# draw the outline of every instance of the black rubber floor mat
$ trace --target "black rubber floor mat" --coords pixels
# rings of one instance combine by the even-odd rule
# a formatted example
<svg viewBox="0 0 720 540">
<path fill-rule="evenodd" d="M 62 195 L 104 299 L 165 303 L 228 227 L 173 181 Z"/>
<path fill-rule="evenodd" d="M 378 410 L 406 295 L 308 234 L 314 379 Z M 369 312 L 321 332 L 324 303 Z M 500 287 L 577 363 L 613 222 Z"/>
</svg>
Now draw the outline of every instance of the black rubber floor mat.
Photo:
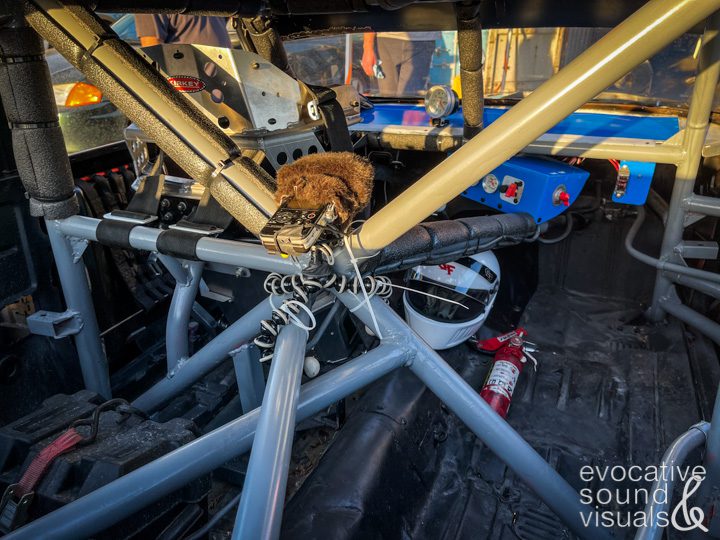
<svg viewBox="0 0 720 540">
<path fill-rule="evenodd" d="M 310 538 L 514 539 L 541 540 L 573 537 L 550 510 L 408 371 L 395 372 L 368 390 L 318 465 L 286 507 L 282 538 Z M 529 304 L 522 320 L 531 341 L 537 344 L 538 369 L 526 368 L 517 387 L 508 419 L 511 425 L 576 488 L 629 487 L 607 481 L 587 486 L 578 473 L 583 465 L 655 465 L 672 440 L 702 417 L 683 329 L 675 323 L 655 327 L 641 324 L 641 307 L 637 304 L 568 293 L 554 288 L 540 288 Z M 480 388 L 492 360 L 463 345 L 442 354 L 474 388 Z M 643 507 L 643 503 L 625 505 L 630 512 Z M 619 531 L 619 539 L 633 532 L 628 529 Z M 717 368 L 711 375 L 717 384 Z"/>
</svg>

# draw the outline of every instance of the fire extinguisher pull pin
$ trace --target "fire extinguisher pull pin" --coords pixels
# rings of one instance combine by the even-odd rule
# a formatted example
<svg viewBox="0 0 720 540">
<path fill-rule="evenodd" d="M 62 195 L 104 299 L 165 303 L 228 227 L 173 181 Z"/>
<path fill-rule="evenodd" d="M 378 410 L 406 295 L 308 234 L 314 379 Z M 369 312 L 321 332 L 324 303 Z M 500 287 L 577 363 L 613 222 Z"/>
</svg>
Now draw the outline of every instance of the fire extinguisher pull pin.
<svg viewBox="0 0 720 540">
<path fill-rule="evenodd" d="M 536 358 L 525 348 L 523 348 L 523 352 L 524 356 L 531 360 L 533 364 L 534 369 L 537 373 L 538 363 L 538 362 Z"/>
</svg>

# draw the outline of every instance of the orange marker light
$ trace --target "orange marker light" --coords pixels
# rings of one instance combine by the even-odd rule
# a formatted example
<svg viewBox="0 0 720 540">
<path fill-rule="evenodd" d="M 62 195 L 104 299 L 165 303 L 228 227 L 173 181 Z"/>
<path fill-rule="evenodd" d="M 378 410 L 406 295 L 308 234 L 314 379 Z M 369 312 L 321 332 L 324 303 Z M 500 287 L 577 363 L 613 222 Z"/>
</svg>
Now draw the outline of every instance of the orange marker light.
<svg viewBox="0 0 720 540">
<path fill-rule="evenodd" d="M 99 103 L 102 99 L 102 92 L 96 87 L 90 84 L 82 82 L 77 82 L 70 91 L 66 99 L 65 106 L 70 107 L 74 107 L 87 105 L 95 103 Z"/>
<path fill-rule="evenodd" d="M 54 86 L 55 99 L 58 106 L 71 107 L 79 107 L 101 102 L 103 95 L 98 88 L 91 84 L 83 82 L 60 84 Z"/>
</svg>

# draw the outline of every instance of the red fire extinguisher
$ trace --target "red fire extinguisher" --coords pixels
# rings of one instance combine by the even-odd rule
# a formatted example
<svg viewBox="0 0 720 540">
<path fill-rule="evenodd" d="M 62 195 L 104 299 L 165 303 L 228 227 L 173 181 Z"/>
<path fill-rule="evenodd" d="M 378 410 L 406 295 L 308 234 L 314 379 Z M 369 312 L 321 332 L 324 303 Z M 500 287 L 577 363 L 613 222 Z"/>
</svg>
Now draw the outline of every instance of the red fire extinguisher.
<svg viewBox="0 0 720 540">
<path fill-rule="evenodd" d="M 527 336 L 527 332 L 523 327 L 519 327 L 504 334 L 483 340 L 471 339 L 469 341 L 475 348 L 477 350 L 484 353 L 493 353 L 498 351 L 504 346 L 514 337 L 518 337 L 522 338 L 524 343 L 530 344 L 530 342 L 525 342 L 524 338 Z"/>
<path fill-rule="evenodd" d="M 515 335 L 503 346 L 496 351 L 492 368 L 480 393 L 481 397 L 504 419 L 507 415 L 517 381 L 526 361 L 526 357 L 523 348 L 523 338 L 519 335 Z"/>
</svg>

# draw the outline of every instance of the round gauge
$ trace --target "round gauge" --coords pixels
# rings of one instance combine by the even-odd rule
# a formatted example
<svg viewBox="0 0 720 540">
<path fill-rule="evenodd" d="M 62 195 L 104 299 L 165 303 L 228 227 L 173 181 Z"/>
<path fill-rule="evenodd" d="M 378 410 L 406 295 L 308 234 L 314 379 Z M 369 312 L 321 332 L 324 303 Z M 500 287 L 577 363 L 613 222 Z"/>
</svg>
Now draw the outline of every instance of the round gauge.
<svg viewBox="0 0 720 540">
<path fill-rule="evenodd" d="M 449 116 L 457 110 L 459 103 L 458 97 L 453 90 L 449 86 L 441 85 L 434 85 L 427 91 L 424 102 L 426 113 L 433 119 L 439 119 Z"/>
<path fill-rule="evenodd" d="M 484 178 L 482 182 L 482 186 L 485 192 L 490 193 L 494 193 L 498 188 L 499 182 L 496 176 L 491 173 Z"/>
</svg>

